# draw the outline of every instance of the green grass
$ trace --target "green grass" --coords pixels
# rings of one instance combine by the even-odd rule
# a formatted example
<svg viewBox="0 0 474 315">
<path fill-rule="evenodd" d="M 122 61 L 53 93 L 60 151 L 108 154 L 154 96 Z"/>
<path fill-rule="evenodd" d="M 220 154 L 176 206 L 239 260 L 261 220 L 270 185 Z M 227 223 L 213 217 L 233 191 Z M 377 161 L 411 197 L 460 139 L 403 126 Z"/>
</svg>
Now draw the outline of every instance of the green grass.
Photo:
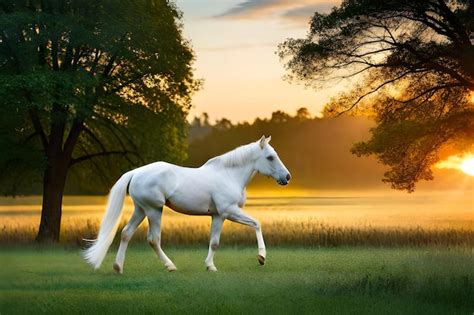
<svg viewBox="0 0 474 315">
<path fill-rule="evenodd" d="M 228 247 L 218 250 L 215 261 L 218 273 L 206 273 L 203 263 L 206 252 L 206 248 L 171 248 L 166 253 L 173 259 L 179 270 L 174 273 L 166 272 L 149 248 L 132 244 L 127 254 L 124 275 L 120 276 L 113 274 L 111 267 L 114 254 L 109 253 L 103 267 L 97 271 L 91 270 L 81 258 L 78 250 L 55 247 L 5 247 L 0 254 L 0 314 L 36 313 L 113 313 L 117 314 L 132 313 L 289 313 L 358 314 L 362 313 L 385 314 L 472 314 L 474 310 L 474 252 L 467 249 L 429 249 L 339 248 L 335 249 L 268 248 L 267 266 L 262 267 L 257 264 L 255 248 Z"/>
</svg>

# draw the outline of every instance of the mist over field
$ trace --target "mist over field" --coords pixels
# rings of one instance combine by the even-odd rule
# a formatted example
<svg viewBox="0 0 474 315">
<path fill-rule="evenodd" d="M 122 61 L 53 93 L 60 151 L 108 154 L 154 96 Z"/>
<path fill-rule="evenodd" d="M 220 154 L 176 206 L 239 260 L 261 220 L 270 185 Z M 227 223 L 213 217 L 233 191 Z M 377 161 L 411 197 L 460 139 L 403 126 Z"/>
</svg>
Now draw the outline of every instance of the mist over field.
<svg viewBox="0 0 474 315">
<path fill-rule="evenodd" d="M 258 119 L 251 123 L 230 124 L 230 121 L 221 120 L 212 125 L 208 125 L 196 119 L 191 126 L 188 158 L 184 164 L 195 167 L 204 164 L 208 159 L 226 152 L 238 146 L 257 140 L 263 135 L 272 136 L 271 143 L 292 174 L 293 179 L 290 186 L 292 189 L 351 190 L 382 189 L 388 190 L 391 185 L 382 183 L 382 178 L 388 167 L 382 165 L 375 157 L 358 157 L 350 152 L 355 143 L 367 140 L 370 135 L 370 129 L 374 127 L 374 123 L 370 118 L 359 116 L 343 116 L 335 118 L 317 118 L 293 116 L 280 111 L 274 113 L 270 119 Z M 421 181 L 418 186 L 423 190 L 471 190 L 474 186 L 473 182 L 459 171 L 447 170 L 441 170 L 434 168 L 435 181 Z M 271 188 L 274 184 L 271 180 L 257 175 L 250 187 Z"/>
</svg>

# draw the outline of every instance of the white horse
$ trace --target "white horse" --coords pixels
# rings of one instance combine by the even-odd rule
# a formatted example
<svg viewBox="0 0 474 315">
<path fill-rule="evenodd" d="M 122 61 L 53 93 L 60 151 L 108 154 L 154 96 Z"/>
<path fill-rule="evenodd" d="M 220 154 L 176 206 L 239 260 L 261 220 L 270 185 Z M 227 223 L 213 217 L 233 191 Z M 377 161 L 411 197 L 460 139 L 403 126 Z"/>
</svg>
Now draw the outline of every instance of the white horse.
<svg viewBox="0 0 474 315">
<path fill-rule="evenodd" d="M 208 215 L 212 217 L 210 243 L 205 265 L 208 271 L 218 271 L 213 262 L 214 254 L 218 247 L 222 226 L 225 219 L 250 226 L 255 229 L 258 246 L 258 262 L 263 266 L 265 262 L 266 250 L 260 224 L 242 210 L 246 197 L 246 187 L 256 172 L 272 177 L 281 185 L 287 185 L 291 177 L 288 170 L 281 161 L 276 152 L 269 144 L 270 139 L 263 136 L 260 140 L 237 148 L 225 154 L 211 159 L 199 168 L 186 168 L 163 162 L 152 163 L 123 174 L 111 189 L 105 214 L 101 223 L 98 237 L 90 248 L 85 251 L 84 257 L 95 269 L 99 268 L 114 238 L 120 219 L 124 200 L 128 186 L 129 193 L 135 205 L 135 209 L 130 220 L 121 232 L 121 241 L 113 268 L 117 273 L 122 273 L 128 243 L 139 225 L 147 215 L 149 221 L 148 242 L 169 271 L 178 270 L 174 264 L 163 251 L 160 244 L 162 210 L 165 205 L 178 212 L 193 215 Z"/>
</svg>

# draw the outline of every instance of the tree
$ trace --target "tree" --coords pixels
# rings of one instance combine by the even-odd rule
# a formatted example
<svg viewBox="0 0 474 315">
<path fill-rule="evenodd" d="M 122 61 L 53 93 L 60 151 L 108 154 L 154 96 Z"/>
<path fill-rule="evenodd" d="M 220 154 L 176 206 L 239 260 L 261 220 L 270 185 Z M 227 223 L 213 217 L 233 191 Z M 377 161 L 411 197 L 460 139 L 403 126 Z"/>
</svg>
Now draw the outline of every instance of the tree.
<svg viewBox="0 0 474 315">
<path fill-rule="evenodd" d="M 383 179 L 395 188 L 414 191 L 416 181 L 433 179 L 431 167 L 438 159 L 438 153 L 444 147 L 462 142 L 472 144 L 474 133 L 474 110 L 472 98 L 474 87 L 474 5 L 472 0 L 429 0 L 423 1 L 401 0 L 346 0 L 328 14 L 314 13 L 308 37 L 304 39 L 290 39 L 279 46 L 279 55 L 286 63 L 290 78 L 317 87 L 329 81 L 344 79 L 353 82 L 354 88 L 342 94 L 327 106 L 325 113 L 331 115 L 348 112 L 365 113 L 374 116 L 377 123 L 370 140 L 354 145 L 352 152 L 358 155 L 375 154 L 381 162 L 391 167 Z"/>
<path fill-rule="evenodd" d="M 209 117 L 207 113 L 202 113 L 202 115 L 198 117 L 199 116 L 195 116 L 193 120 L 190 124 L 188 130 L 189 130 L 188 135 L 188 142 L 193 142 L 194 140 L 202 138 L 206 136 L 211 132 L 212 132 L 212 127 L 209 122 Z"/>
<path fill-rule="evenodd" d="M 301 121 L 305 121 L 306 120 L 311 119 L 311 115 L 306 107 L 302 107 L 298 109 L 297 110 L 295 118 Z"/>
<path fill-rule="evenodd" d="M 272 112 L 272 115 L 270 121 L 276 123 L 283 123 L 289 121 L 291 118 L 291 116 L 283 111 L 278 110 L 274 112 Z"/>
<path fill-rule="evenodd" d="M 230 120 L 226 118 L 222 118 L 222 119 L 216 121 L 213 127 L 217 129 L 218 130 L 222 131 L 230 129 L 233 126 L 231 121 Z"/>
<path fill-rule="evenodd" d="M 45 0 L 11 0 L 0 2 L 0 97 L 2 101 L 0 117 L 2 132 L 0 143 L 3 153 L 1 159 L 3 174 L 10 172 L 15 178 L 28 182 L 38 170 L 42 171 L 43 197 L 41 219 L 37 241 L 59 241 L 62 198 L 68 172 L 74 166 L 82 162 L 93 163 L 98 158 L 123 158 L 129 165 L 143 163 L 158 154 L 172 159 L 181 156 L 185 136 L 186 116 L 191 94 L 197 87 L 197 82 L 193 79 L 191 66 L 193 54 L 189 44 L 182 38 L 179 20 L 181 15 L 173 5 L 164 0 L 85 0 L 81 1 Z M 156 149 L 150 152 L 143 152 L 143 141 L 153 141 Z"/>
</svg>

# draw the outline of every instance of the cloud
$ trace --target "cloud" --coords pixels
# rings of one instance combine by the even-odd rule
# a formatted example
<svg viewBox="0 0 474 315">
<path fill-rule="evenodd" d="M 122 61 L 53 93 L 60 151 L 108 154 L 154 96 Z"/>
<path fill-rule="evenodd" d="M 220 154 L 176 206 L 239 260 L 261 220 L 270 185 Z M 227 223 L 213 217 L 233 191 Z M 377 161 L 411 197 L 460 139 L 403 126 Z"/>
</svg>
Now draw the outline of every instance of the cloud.
<svg viewBox="0 0 474 315">
<path fill-rule="evenodd" d="M 294 1 L 286 0 L 248 0 L 216 16 L 217 18 L 240 19 L 259 19 L 276 16 L 298 24 L 304 23 L 307 24 L 311 16 L 313 15 L 315 11 L 322 12 L 329 12 L 331 8 L 340 4 L 341 0 L 298 0 Z"/>
<path fill-rule="evenodd" d="M 233 18 L 248 19 L 252 19 L 264 17 L 272 14 L 276 12 L 290 8 L 296 6 L 300 1 L 276 0 L 248 0 L 243 2 L 219 15 L 216 17 Z"/>
<path fill-rule="evenodd" d="M 314 14 L 315 12 L 324 13 L 329 13 L 336 4 L 335 2 L 326 2 L 322 3 L 303 6 L 288 10 L 280 15 L 287 20 L 295 24 L 302 24 L 307 25 L 310 19 Z"/>
</svg>

